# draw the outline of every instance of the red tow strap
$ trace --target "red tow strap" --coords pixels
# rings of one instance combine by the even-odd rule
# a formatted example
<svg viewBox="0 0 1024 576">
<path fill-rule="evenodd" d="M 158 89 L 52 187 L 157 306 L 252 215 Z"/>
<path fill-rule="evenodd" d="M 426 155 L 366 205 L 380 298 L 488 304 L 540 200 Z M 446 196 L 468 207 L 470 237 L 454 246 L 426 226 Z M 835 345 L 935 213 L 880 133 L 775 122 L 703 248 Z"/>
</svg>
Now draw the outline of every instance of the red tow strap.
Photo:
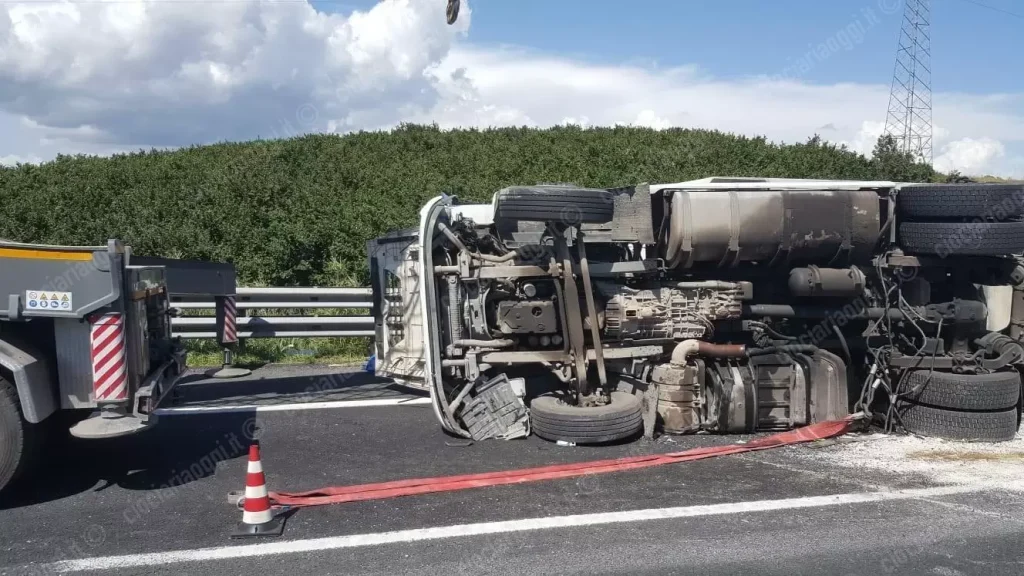
<svg viewBox="0 0 1024 576">
<path fill-rule="evenodd" d="M 391 498 L 405 496 L 568 478 L 651 467 L 667 464 L 700 460 L 714 457 L 751 452 L 804 443 L 833 437 L 847 433 L 856 425 L 852 416 L 842 420 L 823 422 L 739 444 L 698 448 L 672 453 L 657 454 L 493 472 L 404 480 L 337 487 L 329 487 L 303 492 L 269 492 L 270 500 L 276 506 L 302 507 Z"/>
</svg>

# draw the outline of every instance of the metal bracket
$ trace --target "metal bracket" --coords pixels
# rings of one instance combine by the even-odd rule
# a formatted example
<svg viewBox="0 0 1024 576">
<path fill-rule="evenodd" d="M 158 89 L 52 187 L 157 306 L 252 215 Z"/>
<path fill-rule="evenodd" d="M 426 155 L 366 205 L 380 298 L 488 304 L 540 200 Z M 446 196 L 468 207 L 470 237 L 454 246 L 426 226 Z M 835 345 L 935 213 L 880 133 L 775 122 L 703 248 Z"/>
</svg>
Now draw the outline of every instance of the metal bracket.
<svg viewBox="0 0 1024 576">
<path fill-rule="evenodd" d="M 581 396 L 587 393 L 586 375 L 587 369 L 587 359 L 582 318 L 582 314 L 579 303 L 579 295 L 573 272 L 572 260 L 565 237 L 561 234 L 555 233 L 554 238 L 556 250 L 563 263 L 562 270 L 562 276 L 564 291 L 564 304 L 566 312 L 567 326 L 567 331 L 576 369 L 577 391 Z"/>
<path fill-rule="evenodd" d="M 610 396 L 611 390 L 607 387 L 608 383 L 598 323 L 598 316 L 595 304 L 589 269 L 589 265 L 584 246 L 585 242 L 581 230 L 578 245 L 581 274 L 588 311 L 588 316 L 593 343 L 593 347 L 598 374 L 599 382 L 606 394 Z"/>
</svg>

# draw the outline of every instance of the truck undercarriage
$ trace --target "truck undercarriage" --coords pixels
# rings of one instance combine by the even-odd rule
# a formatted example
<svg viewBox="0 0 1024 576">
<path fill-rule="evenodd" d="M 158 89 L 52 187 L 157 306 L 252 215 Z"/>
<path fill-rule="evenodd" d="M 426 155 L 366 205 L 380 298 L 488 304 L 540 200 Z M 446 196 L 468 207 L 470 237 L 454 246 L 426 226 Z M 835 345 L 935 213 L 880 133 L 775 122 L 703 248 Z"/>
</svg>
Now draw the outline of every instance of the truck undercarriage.
<svg viewBox="0 0 1024 576">
<path fill-rule="evenodd" d="M 884 426 L 955 438 L 999 440 L 1013 438 L 1020 421 L 1020 321 L 1024 319 L 1024 300 L 1016 289 L 1024 279 L 1016 254 L 1024 252 L 1024 188 L 1008 186 L 912 185 L 878 182 L 714 178 L 686 183 L 591 190 L 569 185 L 512 186 L 496 193 L 491 205 L 460 205 L 455 198 L 440 196 L 423 208 L 419 230 L 399 232 L 369 243 L 371 270 L 374 284 L 378 372 L 430 389 L 438 421 L 447 432 L 475 439 L 523 436 L 531 432 L 553 441 L 600 444 L 654 433 L 751 432 L 786 429 L 860 412 Z"/>
</svg>

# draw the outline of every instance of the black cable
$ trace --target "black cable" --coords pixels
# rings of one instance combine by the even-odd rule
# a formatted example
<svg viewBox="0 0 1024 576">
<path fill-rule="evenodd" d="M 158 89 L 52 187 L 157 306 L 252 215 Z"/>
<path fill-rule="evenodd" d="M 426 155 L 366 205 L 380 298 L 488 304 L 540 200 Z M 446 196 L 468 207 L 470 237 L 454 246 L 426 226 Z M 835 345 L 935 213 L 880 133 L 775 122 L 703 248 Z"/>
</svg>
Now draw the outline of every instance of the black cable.
<svg viewBox="0 0 1024 576">
<path fill-rule="evenodd" d="M 960 0 L 960 1 L 980 7 L 993 11 L 1017 18 L 1024 19 L 1024 15 L 1016 13 L 1003 9 L 982 3 L 975 0 Z"/>
<path fill-rule="evenodd" d="M 854 412 L 861 411 L 870 414 L 870 410 L 869 406 L 866 402 L 868 398 L 869 388 L 874 377 L 874 373 L 869 367 L 868 373 L 863 384 L 858 400 L 854 407 Z M 869 349 L 869 351 L 875 359 L 875 369 L 877 370 L 878 363 L 877 358 L 877 353 L 875 349 Z"/>
<path fill-rule="evenodd" d="M 883 360 L 880 356 L 883 351 L 879 347 L 871 350 L 872 354 L 875 359 L 875 363 L 878 368 L 874 374 L 870 374 L 865 384 L 865 388 L 863 394 L 865 396 L 864 405 L 868 410 L 874 401 L 876 389 L 873 384 L 874 378 L 885 380 L 886 367 L 888 362 Z"/>
<path fill-rule="evenodd" d="M 852 354 L 844 335 L 842 333 L 834 321 L 832 321 L 831 325 L 839 341 L 842 350 L 846 359 L 848 367 L 852 366 L 853 362 Z"/>
<path fill-rule="evenodd" d="M 884 309 L 887 310 L 890 308 L 890 300 L 889 300 L 891 289 L 886 284 L 886 279 L 884 274 L 882 273 L 880 260 L 876 260 L 876 272 L 882 285 L 884 297 Z M 895 349 L 895 344 L 892 337 L 892 322 L 887 312 L 884 316 L 886 327 L 886 334 L 889 340 L 889 344 L 892 349 Z"/>
<path fill-rule="evenodd" d="M 934 346 L 928 374 L 924 382 L 912 389 L 908 395 L 911 396 L 918 396 L 930 382 L 930 380 L 934 372 L 935 360 L 937 356 L 938 346 Z M 941 337 L 941 331 L 943 322 L 943 318 L 940 318 L 937 329 L 936 336 L 937 339 Z"/>
<path fill-rule="evenodd" d="M 907 313 L 907 310 L 904 310 L 904 305 L 910 308 L 902 294 L 902 289 L 900 286 L 897 291 L 897 306 L 904 314 L 905 320 L 908 320 L 917 330 L 921 336 L 922 342 L 920 346 L 918 346 L 913 358 L 916 358 L 920 355 L 927 341 L 927 336 L 923 330 L 914 319 L 912 315 Z"/>
<path fill-rule="evenodd" d="M 890 229 L 893 223 L 894 218 L 889 218 L 883 226 L 880 231 L 876 239 L 875 246 L 877 247 L 881 242 L 886 234 Z"/>
<path fill-rule="evenodd" d="M 750 322 L 751 325 L 757 326 L 761 328 L 777 339 L 789 341 L 794 341 L 798 340 L 798 337 L 786 335 L 781 333 L 777 331 L 772 328 L 768 324 L 761 322 Z"/>
</svg>

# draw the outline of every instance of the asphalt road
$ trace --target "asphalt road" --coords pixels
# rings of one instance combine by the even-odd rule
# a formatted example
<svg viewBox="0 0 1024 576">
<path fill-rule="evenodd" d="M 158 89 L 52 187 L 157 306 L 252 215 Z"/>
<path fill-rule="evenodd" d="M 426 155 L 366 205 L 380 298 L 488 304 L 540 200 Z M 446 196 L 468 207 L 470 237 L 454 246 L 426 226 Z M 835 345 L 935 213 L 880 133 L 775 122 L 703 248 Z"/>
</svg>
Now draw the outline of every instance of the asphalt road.
<svg viewBox="0 0 1024 576">
<path fill-rule="evenodd" d="M 601 447 L 559 447 L 535 438 L 465 445 L 441 433 L 421 396 L 363 374 L 340 374 L 336 368 L 269 367 L 240 382 L 191 378 L 176 409 L 163 415 L 159 426 L 141 435 L 107 441 L 68 440 L 50 449 L 47 465 L 23 493 L 0 504 L 0 574 L 86 572 L 122 574 L 693 574 L 927 574 L 931 575 L 1024 574 L 1024 484 L 983 478 L 952 484 L 925 474 L 836 465 L 823 454 L 844 447 L 798 447 L 606 475 L 302 509 L 288 517 L 284 536 L 278 539 L 234 541 L 228 537 L 242 515 L 228 501 L 227 493 L 243 489 L 249 440 L 258 436 L 270 489 L 291 491 L 404 478 L 487 471 L 684 449 L 692 446 L 734 442 L 743 438 L 699 436 Z M 333 407 L 301 409 L 319 401 Z"/>
</svg>

